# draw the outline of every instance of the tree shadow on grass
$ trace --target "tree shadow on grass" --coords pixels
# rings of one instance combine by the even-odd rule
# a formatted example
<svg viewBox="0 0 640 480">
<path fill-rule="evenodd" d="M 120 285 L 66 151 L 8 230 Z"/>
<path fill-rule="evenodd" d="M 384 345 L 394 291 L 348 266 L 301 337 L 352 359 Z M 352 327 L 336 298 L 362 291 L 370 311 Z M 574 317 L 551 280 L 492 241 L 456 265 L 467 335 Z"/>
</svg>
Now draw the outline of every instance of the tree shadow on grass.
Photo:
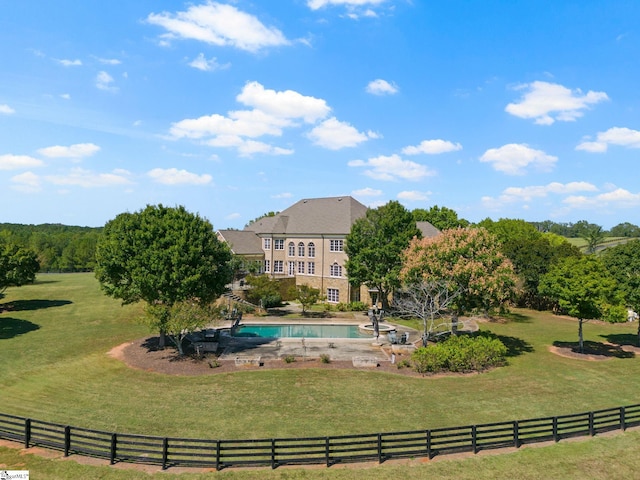
<svg viewBox="0 0 640 480">
<path fill-rule="evenodd" d="M 511 312 L 504 314 L 499 315 L 504 318 L 515 323 L 531 323 L 532 321 L 530 316 L 515 312 Z"/>
<path fill-rule="evenodd" d="M 0 306 L 0 309 L 4 309 L 6 311 L 30 311 L 54 307 L 58 307 L 71 304 L 72 302 L 68 300 L 52 300 L 34 299 L 32 300 L 16 300 Z"/>
<path fill-rule="evenodd" d="M 638 347 L 638 335 L 634 333 L 617 333 L 619 334 L 615 334 L 599 335 L 603 338 L 608 342 L 620 346 L 629 346 Z"/>
<path fill-rule="evenodd" d="M 626 351 L 619 345 L 615 345 L 608 343 L 589 341 L 584 341 L 584 351 L 581 353 L 577 342 L 566 342 L 556 341 L 552 344 L 556 347 L 570 351 L 577 356 L 581 355 L 588 356 L 590 355 L 613 358 L 635 358 L 635 353 L 630 351 Z"/>
<path fill-rule="evenodd" d="M 0 318 L 0 339 L 8 339 L 40 329 L 40 326 L 29 321 L 10 317 L 6 318 Z"/>
</svg>

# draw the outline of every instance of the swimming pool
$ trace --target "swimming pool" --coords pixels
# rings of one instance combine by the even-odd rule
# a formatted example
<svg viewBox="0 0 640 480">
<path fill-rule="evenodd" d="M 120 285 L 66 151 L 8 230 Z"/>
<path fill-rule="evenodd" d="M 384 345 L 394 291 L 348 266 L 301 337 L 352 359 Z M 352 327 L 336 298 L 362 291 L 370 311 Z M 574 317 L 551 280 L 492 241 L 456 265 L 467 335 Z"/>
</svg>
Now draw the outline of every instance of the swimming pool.
<svg viewBox="0 0 640 480">
<path fill-rule="evenodd" d="M 358 325 L 336 324 L 249 324 L 241 324 L 233 333 L 234 337 L 287 338 L 349 338 L 353 339 L 362 338 L 372 338 L 372 334 L 361 331 Z"/>
</svg>

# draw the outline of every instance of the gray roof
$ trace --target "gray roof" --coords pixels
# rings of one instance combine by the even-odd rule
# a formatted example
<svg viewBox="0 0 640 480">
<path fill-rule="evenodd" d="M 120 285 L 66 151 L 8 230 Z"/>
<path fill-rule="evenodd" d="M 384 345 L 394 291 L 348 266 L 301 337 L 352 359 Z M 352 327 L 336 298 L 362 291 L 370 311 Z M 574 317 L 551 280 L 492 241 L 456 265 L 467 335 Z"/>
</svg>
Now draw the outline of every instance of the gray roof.
<svg viewBox="0 0 640 480">
<path fill-rule="evenodd" d="M 230 230 L 219 230 L 218 234 L 230 247 L 233 253 L 239 255 L 261 255 L 264 253 L 262 249 L 261 240 L 255 233 L 250 231 Z"/>
<path fill-rule="evenodd" d="M 244 230 L 253 232 L 257 234 L 288 235 L 322 234 L 331 235 L 346 235 L 350 233 L 352 224 L 359 218 L 364 217 L 368 208 L 350 196 L 342 197 L 334 197 L 310 199 L 303 199 L 273 217 L 264 217 L 248 225 Z"/>
<path fill-rule="evenodd" d="M 417 228 L 422 232 L 423 238 L 429 238 L 438 236 L 440 234 L 440 230 L 433 226 L 430 222 L 424 221 L 417 221 L 416 224 Z"/>
</svg>

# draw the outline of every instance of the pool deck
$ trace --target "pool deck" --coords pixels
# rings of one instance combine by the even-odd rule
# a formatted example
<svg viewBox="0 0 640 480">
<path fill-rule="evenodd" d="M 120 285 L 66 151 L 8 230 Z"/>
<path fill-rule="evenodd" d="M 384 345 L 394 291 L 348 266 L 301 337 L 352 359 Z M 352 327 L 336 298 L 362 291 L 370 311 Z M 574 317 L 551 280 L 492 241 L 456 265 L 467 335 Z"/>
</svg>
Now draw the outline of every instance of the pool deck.
<svg viewBox="0 0 640 480">
<path fill-rule="evenodd" d="M 262 361 L 282 359 L 291 356 L 298 358 L 319 358 L 325 354 L 333 361 L 350 361 L 357 357 L 371 358 L 381 362 L 391 360 L 388 353 L 390 345 L 385 334 L 381 334 L 376 343 L 373 335 L 367 338 L 283 338 L 239 337 L 222 336 L 221 341 L 221 349 L 220 360 L 233 360 L 238 357 L 259 357 Z M 254 317 L 245 319 L 240 323 L 253 324 L 277 324 L 281 323 L 300 324 L 322 324 L 361 325 L 369 323 L 365 314 L 360 318 L 346 318 L 342 317 L 320 318 L 283 318 L 279 316 Z M 411 342 L 421 338 L 418 331 L 401 326 L 392 324 L 395 328 L 399 338 L 404 332 L 409 332 Z M 229 328 L 231 325 L 223 325 L 222 328 Z"/>
</svg>

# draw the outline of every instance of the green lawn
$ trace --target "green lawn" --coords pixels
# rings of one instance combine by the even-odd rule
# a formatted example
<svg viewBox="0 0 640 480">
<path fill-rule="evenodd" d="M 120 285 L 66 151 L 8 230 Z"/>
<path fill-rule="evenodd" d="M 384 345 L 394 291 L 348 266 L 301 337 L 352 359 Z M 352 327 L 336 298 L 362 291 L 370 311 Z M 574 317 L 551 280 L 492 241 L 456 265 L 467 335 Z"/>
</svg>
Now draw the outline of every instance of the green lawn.
<svg viewBox="0 0 640 480">
<path fill-rule="evenodd" d="M 130 369 L 105 354 L 115 345 L 147 335 L 148 331 L 133 320 L 141 313 L 138 306 L 121 307 L 119 302 L 103 296 L 92 274 L 40 275 L 37 284 L 8 290 L 0 303 L 13 304 L 14 309 L 0 314 L 0 358 L 1 412 L 101 430 L 164 436 L 216 438 L 260 438 L 349 434 L 433 428 L 565 414 L 638 403 L 640 362 L 637 358 L 617 358 L 596 362 L 560 358 L 547 350 L 552 343 L 577 341 L 577 322 L 540 312 L 516 311 L 508 323 L 485 323 L 481 327 L 502 337 L 512 351 L 508 366 L 483 374 L 434 378 L 412 378 L 366 371 L 332 370 L 267 370 L 193 377 L 169 376 Z M 606 325 L 593 322 L 585 324 L 585 341 L 632 341 L 637 326 L 629 324 Z M 497 459 L 481 459 L 494 464 L 502 461 Z"/>
</svg>

